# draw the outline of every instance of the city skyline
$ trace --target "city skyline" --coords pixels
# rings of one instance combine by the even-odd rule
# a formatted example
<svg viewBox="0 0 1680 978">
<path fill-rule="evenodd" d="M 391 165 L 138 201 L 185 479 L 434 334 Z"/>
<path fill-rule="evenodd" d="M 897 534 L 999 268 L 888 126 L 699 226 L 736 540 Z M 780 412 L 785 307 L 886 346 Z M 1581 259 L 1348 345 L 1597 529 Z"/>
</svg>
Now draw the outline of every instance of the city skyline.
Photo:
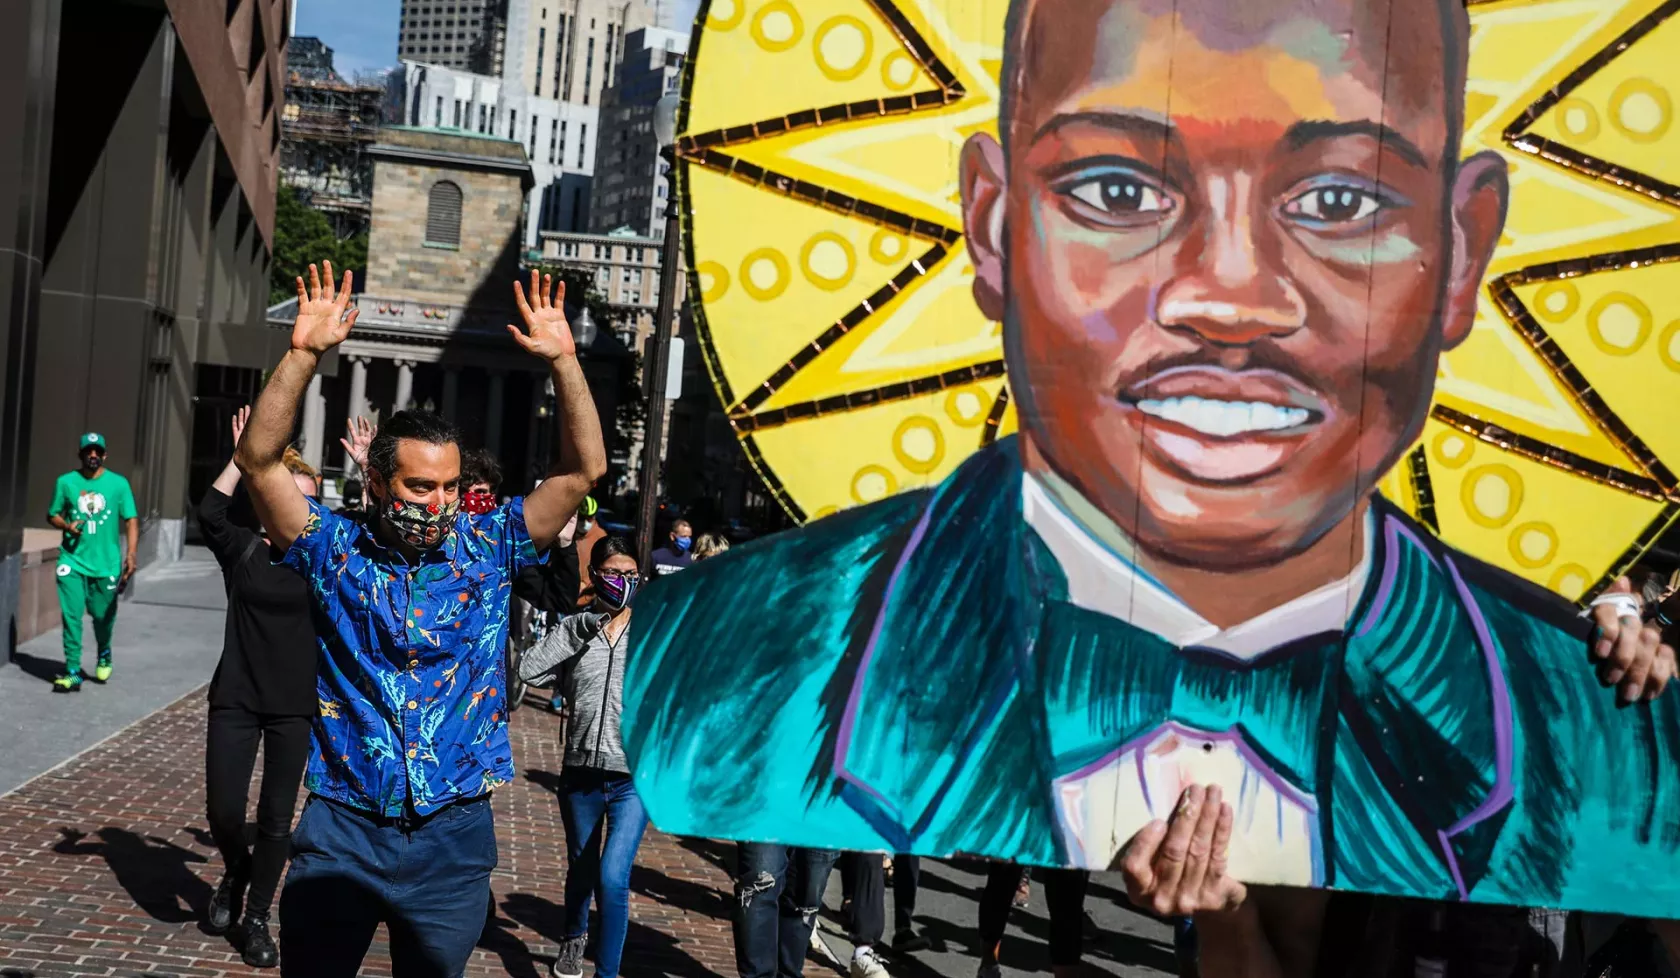
<svg viewBox="0 0 1680 978">
<path fill-rule="evenodd" d="M 294 32 L 295 36 L 315 36 L 333 50 L 335 70 L 344 77 L 354 79 L 359 73 L 393 67 L 398 63 L 397 38 L 402 0 L 367 0 L 354 4 L 339 4 L 323 0 L 304 0 L 297 5 Z M 669 13 L 672 23 L 682 29 L 692 24 L 701 0 L 662 0 L 660 6 Z"/>
</svg>

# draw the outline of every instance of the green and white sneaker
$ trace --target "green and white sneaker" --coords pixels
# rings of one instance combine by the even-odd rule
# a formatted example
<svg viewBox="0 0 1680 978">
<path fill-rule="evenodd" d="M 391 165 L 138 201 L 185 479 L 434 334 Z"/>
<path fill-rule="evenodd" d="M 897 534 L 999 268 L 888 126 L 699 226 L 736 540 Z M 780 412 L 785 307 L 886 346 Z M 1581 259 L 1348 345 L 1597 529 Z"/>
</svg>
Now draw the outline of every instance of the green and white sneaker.
<svg viewBox="0 0 1680 978">
<path fill-rule="evenodd" d="M 57 693 L 73 693 L 81 691 L 82 677 L 65 675 L 55 678 L 52 684 L 52 692 Z"/>
<path fill-rule="evenodd" d="M 107 649 L 100 652 L 98 656 L 94 677 L 95 681 L 102 684 L 106 683 L 111 676 L 113 671 L 111 650 Z"/>
</svg>

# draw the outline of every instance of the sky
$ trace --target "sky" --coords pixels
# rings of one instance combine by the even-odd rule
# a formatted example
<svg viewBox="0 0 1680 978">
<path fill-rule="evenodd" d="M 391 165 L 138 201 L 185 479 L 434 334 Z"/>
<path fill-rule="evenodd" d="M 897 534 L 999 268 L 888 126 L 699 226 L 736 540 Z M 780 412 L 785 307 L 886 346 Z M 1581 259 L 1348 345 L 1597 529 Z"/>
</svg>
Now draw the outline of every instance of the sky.
<svg viewBox="0 0 1680 978">
<path fill-rule="evenodd" d="M 334 64 L 337 71 L 346 78 L 355 78 L 358 73 L 393 66 L 397 63 L 397 31 L 401 0 L 297 0 L 295 35 L 317 37 L 334 50 Z M 691 24 L 700 0 L 662 0 L 676 24 Z"/>
</svg>

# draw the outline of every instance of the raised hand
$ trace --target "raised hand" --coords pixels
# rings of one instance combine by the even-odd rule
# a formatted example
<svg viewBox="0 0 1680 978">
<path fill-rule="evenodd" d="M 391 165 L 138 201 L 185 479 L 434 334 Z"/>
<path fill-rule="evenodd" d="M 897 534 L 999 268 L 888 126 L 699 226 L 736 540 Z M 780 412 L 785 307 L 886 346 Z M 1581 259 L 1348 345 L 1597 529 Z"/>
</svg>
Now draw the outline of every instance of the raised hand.
<svg viewBox="0 0 1680 978">
<path fill-rule="evenodd" d="M 1633 600 L 1619 603 L 1601 600 L 1592 606 L 1591 616 L 1596 628 L 1591 651 L 1600 681 L 1604 686 L 1617 686 L 1619 702 L 1625 706 L 1639 701 L 1655 699 L 1676 674 L 1676 654 L 1674 648 L 1663 640 L 1663 630 L 1656 624 L 1645 624 L 1637 614 L 1628 613 L 1640 604 L 1628 578 L 1624 576 L 1604 591 L 1605 595 L 1627 594 Z"/>
<path fill-rule="evenodd" d="M 359 309 L 348 309 L 354 273 L 346 269 L 341 286 L 335 289 L 331 262 L 322 262 L 325 279 L 324 286 L 315 264 L 309 265 L 309 284 L 307 289 L 303 276 L 297 278 L 298 310 L 291 341 L 293 349 L 320 355 L 334 348 L 346 339 L 359 313 Z"/>
<path fill-rule="evenodd" d="M 1234 910 L 1246 899 L 1246 887 L 1240 882 L 1226 875 L 1228 851 L 1233 832 L 1234 814 L 1232 807 L 1224 803 L 1218 787 L 1189 786 L 1170 820 L 1151 822 L 1130 839 L 1115 860 L 1123 874 L 1129 899 L 1137 906 L 1164 916 L 1188 916 L 1195 913 Z"/>
<path fill-rule="evenodd" d="M 339 439 L 348 456 L 360 469 L 367 469 L 367 455 L 369 447 L 376 433 L 376 428 L 366 417 L 356 417 L 347 422 L 346 437 Z"/>
<path fill-rule="evenodd" d="M 231 430 L 234 443 L 236 447 L 248 422 L 251 410 L 251 406 L 247 405 L 242 407 L 233 414 L 231 421 Z"/>
<path fill-rule="evenodd" d="M 575 342 L 563 308 L 566 289 L 565 282 L 532 269 L 529 302 L 519 280 L 514 283 L 517 304 L 525 324 L 525 330 L 510 324 L 507 328 L 516 341 L 529 353 L 551 362 L 576 354 Z"/>
</svg>

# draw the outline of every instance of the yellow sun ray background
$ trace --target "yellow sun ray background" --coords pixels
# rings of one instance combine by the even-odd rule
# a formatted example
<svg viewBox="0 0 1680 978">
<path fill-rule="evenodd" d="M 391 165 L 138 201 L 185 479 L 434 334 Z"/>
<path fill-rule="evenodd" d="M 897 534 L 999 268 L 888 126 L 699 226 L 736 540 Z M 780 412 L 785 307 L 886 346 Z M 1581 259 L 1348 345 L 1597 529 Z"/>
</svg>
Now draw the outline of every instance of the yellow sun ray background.
<svg viewBox="0 0 1680 978">
<path fill-rule="evenodd" d="M 972 451 L 1016 427 L 1003 376 L 1000 330 L 974 307 L 957 190 L 957 154 L 970 133 L 995 130 L 1004 0 L 711 0 L 699 17 L 685 83 L 679 175 L 696 324 L 712 378 L 749 457 L 775 496 L 795 519 L 811 519 L 943 479 Z M 1443 359 L 1432 417 L 1419 443 L 1381 488 L 1457 547 L 1578 601 L 1621 573 L 1680 513 L 1680 171 L 1680 58 L 1680 0 L 1494 0 L 1474 3 L 1463 152 L 1492 148 L 1509 160 L 1513 202 L 1470 339 Z"/>
</svg>

